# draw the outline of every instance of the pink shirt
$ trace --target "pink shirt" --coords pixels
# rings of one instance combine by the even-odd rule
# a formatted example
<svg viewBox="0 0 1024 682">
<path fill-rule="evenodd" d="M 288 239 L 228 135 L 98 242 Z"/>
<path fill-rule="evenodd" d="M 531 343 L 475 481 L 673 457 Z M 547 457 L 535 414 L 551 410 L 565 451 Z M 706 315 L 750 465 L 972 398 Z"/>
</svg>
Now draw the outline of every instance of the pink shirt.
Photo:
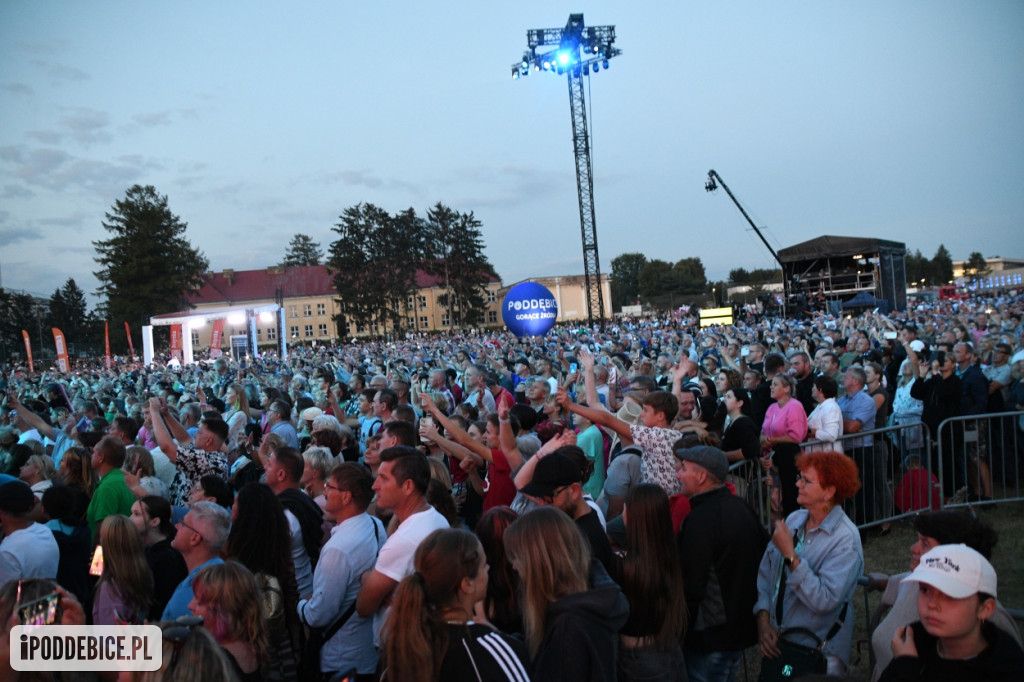
<svg viewBox="0 0 1024 682">
<path fill-rule="evenodd" d="M 777 402 L 770 405 L 766 414 L 761 430 L 761 434 L 772 438 L 782 436 L 791 436 L 798 444 L 806 439 L 807 431 L 807 416 L 802 405 L 798 400 L 791 398 L 781 409 Z"/>
</svg>

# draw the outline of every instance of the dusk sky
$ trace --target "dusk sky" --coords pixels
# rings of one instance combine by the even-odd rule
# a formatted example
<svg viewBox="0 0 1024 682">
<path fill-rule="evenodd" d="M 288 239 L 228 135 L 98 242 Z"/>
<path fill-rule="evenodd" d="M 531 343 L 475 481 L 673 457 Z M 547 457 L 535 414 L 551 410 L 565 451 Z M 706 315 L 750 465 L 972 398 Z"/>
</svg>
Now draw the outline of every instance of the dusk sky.
<svg viewBox="0 0 1024 682">
<path fill-rule="evenodd" d="M 4 287 L 48 296 L 72 276 L 95 304 L 94 241 L 106 238 L 104 215 L 132 184 L 155 185 L 215 270 L 260 268 L 279 263 L 293 234 L 306 233 L 328 250 L 341 211 L 362 201 L 394 212 L 413 207 L 421 216 L 437 201 L 481 219 L 489 258 L 506 285 L 535 276 L 582 274 L 583 268 L 567 79 L 544 72 L 514 82 L 509 67 L 525 50 L 527 29 L 563 27 L 570 13 L 583 12 L 587 25 L 615 25 L 622 55 L 588 81 L 597 231 L 602 273 L 621 253 L 637 251 L 669 261 L 699 255 L 710 279 L 725 279 L 732 268 L 772 268 L 772 258 L 725 194 L 704 192 L 707 170 L 715 168 L 777 249 L 830 233 L 899 240 L 930 257 L 943 242 L 956 260 L 978 250 L 986 256 L 1024 257 L 1024 3 L 1018 0 L 810 2 L 480 2 L 137 2 L 7 1 L 0 4 L 0 275 Z"/>
</svg>

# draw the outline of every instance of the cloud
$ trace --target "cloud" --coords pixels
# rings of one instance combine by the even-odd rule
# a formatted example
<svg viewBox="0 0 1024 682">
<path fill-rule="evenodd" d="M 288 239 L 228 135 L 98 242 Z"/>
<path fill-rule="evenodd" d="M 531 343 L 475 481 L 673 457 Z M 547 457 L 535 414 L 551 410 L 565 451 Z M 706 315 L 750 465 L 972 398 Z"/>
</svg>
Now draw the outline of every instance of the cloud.
<svg viewBox="0 0 1024 682">
<path fill-rule="evenodd" d="M 78 188 L 106 196 L 116 196 L 121 194 L 125 188 L 160 166 L 157 162 L 133 155 L 121 157 L 115 162 L 110 161 L 75 157 L 64 151 L 45 147 L 31 148 L 25 145 L 14 145 L 0 148 L 0 160 L 14 166 L 13 172 L 28 185 L 61 191 Z"/>
<path fill-rule="evenodd" d="M 68 138 L 87 146 L 97 143 L 105 143 L 113 140 L 109 129 L 111 125 L 109 113 L 87 108 L 64 109 L 67 113 L 59 119 L 59 125 L 58 129 L 29 131 L 26 136 L 46 144 L 59 144 Z"/>
<path fill-rule="evenodd" d="M 13 199 L 14 198 L 30 198 L 36 195 L 35 193 L 24 187 L 17 185 L 9 184 L 4 186 L 3 192 L 0 197 Z"/>
<path fill-rule="evenodd" d="M 108 142 L 112 139 L 110 133 L 106 130 L 110 125 L 110 116 L 105 112 L 87 108 L 74 108 L 66 115 L 61 117 L 60 122 L 69 132 L 71 138 L 86 145 L 98 142 Z"/>
<path fill-rule="evenodd" d="M 41 60 L 32 60 L 32 64 L 43 71 L 50 77 L 51 81 L 57 82 L 66 81 L 80 81 L 92 79 L 90 75 L 84 71 L 75 67 Z"/>
<path fill-rule="evenodd" d="M 324 185 L 335 185 L 339 183 L 349 186 L 365 187 L 369 189 L 399 190 L 410 193 L 421 194 L 424 189 L 418 184 L 395 178 L 383 178 L 372 172 L 361 170 L 342 170 L 322 174 L 313 178 L 313 182 Z M 305 184 L 306 180 L 302 179 L 298 184 Z"/>
<path fill-rule="evenodd" d="M 3 86 L 3 89 L 14 94 L 30 95 L 34 95 L 34 90 L 28 85 L 20 83 L 16 83 Z"/>
<path fill-rule="evenodd" d="M 20 243 L 33 241 L 42 239 L 43 235 L 37 230 L 2 226 L 0 229 L 0 246 L 11 246 Z M 8 214 L 0 215 L 0 225 L 3 225 L 7 222 Z"/>
<path fill-rule="evenodd" d="M 64 227 L 80 227 L 85 220 L 95 217 L 82 212 L 77 212 L 71 215 L 62 217 L 44 218 L 38 219 L 37 222 L 42 225 Z"/>
</svg>

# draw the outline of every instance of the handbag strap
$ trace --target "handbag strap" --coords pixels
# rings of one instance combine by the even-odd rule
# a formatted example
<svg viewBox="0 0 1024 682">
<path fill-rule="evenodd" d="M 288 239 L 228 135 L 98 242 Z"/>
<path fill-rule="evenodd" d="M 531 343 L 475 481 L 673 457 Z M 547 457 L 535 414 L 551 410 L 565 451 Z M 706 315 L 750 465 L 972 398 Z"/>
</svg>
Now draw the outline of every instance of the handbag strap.
<svg viewBox="0 0 1024 682">
<path fill-rule="evenodd" d="M 783 605 L 787 580 L 787 569 L 783 566 L 781 573 L 777 598 L 776 603 L 776 622 L 781 629 L 783 613 Z M 844 622 L 848 611 L 849 601 L 846 601 L 843 606 L 836 621 L 828 632 L 824 640 L 819 644 L 818 648 L 821 649 L 833 638 L 838 634 Z M 794 546 L 799 545 L 798 530 L 793 533 Z"/>
<path fill-rule="evenodd" d="M 332 638 L 345 624 L 355 612 L 356 606 L 356 601 L 353 601 L 345 612 L 329 625 L 325 628 L 322 641 L 326 642 Z M 373 528 L 375 538 L 375 542 L 378 546 L 376 555 L 379 556 L 379 535 L 378 524 L 371 516 L 371 524 Z"/>
</svg>

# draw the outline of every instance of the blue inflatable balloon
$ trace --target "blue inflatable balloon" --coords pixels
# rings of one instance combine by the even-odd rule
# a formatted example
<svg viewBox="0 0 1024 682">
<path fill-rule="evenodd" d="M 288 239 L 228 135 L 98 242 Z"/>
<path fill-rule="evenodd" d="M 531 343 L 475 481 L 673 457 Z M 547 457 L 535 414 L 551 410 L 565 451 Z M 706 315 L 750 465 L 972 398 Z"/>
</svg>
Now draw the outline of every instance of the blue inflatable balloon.
<svg viewBox="0 0 1024 682">
<path fill-rule="evenodd" d="M 554 326 L 557 316 L 557 305 L 553 295 L 545 286 L 532 282 L 523 282 L 510 290 L 503 299 L 502 308 L 502 316 L 506 326 L 518 337 L 543 335 Z"/>
</svg>

